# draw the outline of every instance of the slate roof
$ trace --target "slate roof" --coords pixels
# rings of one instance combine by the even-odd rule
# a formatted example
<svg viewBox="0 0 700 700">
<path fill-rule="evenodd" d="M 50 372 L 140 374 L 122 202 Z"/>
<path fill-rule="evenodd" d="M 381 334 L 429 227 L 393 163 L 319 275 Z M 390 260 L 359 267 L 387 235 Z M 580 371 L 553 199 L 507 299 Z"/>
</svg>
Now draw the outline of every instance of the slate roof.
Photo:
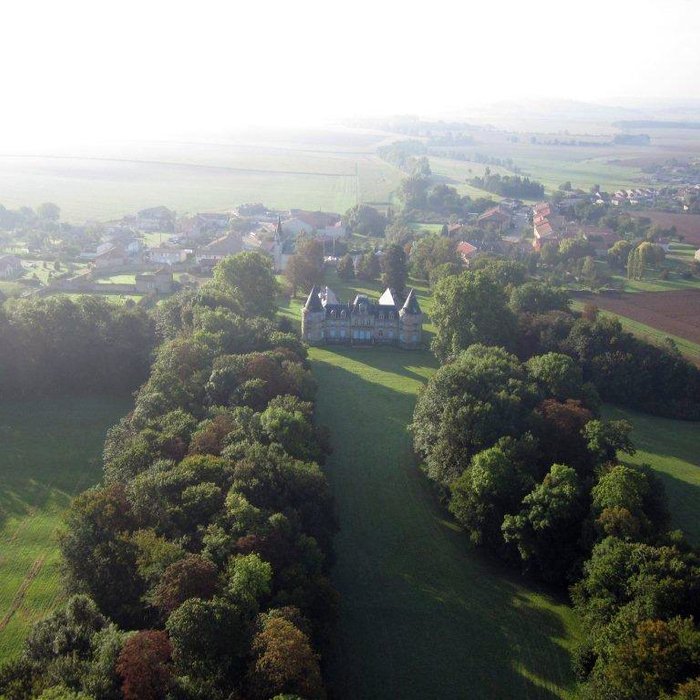
<svg viewBox="0 0 700 700">
<path fill-rule="evenodd" d="M 403 306 L 403 310 L 407 313 L 416 315 L 422 313 L 420 308 L 415 294 L 413 289 L 411 289 L 405 301 Z"/>
<path fill-rule="evenodd" d="M 360 304 L 366 304 L 365 313 L 372 316 L 382 313 L 388 313 L 390 318 L 402 308 L 409 314 L 420 314 L 421 312 L 415 293 L 411 289 L 403 304 L 401 298 L 395 290 L 387 288 L 380 298 L 378 302 L 370 299 L 365 294 L 358 294 L 352 302 L 339 302 L 333 290 L 327 287 L 323 288 L 314 286 L 309 294 L 304 308 L 310 311 L 325 311 L 326 316 L 331 316 L 340 318 L 341 312 L 346 311 L 347 315 L 360 313 Z"/>
<path fill-rule="evenodd" d="M 322 306 L 321 301 L 319 295 L 319 290 L 315 285 L 311 290 L 306 302 L 305 307 L 308 310 L 314 312 L 323 311 L 324 307 Z"/>
</svg>

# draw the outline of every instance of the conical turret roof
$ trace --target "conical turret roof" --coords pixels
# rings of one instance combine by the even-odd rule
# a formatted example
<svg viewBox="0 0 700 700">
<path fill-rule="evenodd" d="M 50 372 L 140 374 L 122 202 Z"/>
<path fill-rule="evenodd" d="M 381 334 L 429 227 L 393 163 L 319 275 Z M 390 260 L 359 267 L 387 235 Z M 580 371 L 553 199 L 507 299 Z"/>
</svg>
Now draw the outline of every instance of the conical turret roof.
<svg viewBox="0 0 700 700">
<path fill-rule="evenodd" d="M 323 311 L 323 307 L 319 295 L 319 290 L 316 286 L 312 287 L 304 308 L 311 312 Z"/>
<path fill-rule="evenodd" d="M 421 314 L 421 310 L 417 300 L 417 298 L 413 289 L 411 289 L 403 305 L 402 309 L 405 313 L 412 314 Z"/>
</svg>

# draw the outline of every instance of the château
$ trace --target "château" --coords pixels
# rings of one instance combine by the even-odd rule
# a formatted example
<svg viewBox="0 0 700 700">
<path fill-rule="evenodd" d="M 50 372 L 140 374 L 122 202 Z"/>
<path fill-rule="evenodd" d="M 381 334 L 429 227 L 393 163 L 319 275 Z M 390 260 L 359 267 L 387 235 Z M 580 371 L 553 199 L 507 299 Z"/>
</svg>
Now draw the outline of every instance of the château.
<svg viewBox="0 0 700 700">
<path fill-rule="evenodd" d="M 358 294 L 352 302 L 341 303 L 334 292 L 328 287 L 313 287 L 302 310 L 302 338 L 311 345 L 332 344 L 357 345 L 393 345 L 408 349 L 421 348 L 423 315 L 415 293 L 411 288 L 405 297 L 388 287 L 377 301 L 370 300 L 366 295 Z"/>
</svg>

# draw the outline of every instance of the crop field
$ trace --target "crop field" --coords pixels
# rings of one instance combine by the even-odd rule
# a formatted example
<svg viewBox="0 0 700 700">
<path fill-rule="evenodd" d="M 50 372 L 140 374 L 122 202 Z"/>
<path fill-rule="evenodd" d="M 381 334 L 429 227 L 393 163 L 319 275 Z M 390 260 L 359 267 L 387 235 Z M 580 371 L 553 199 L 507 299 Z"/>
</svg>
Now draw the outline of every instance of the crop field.
<svg viewBox="0 0 700 700">
<path fill-rule="evenodd" d="M 90 398 L 37 399 L 0 403 L 0 440 L 3 450 L 0 492 L 0 662 L 17 653 L 32 624 L 61 602 L 58 537 L 62 514 L 73 496 L 101 479 L 101 451 L 107 429 L 131 409 L 131 400 L 105 397 Z"/>
<path fill-rule="evenodd" d="M 640 292 L 633 294 L 601 295 L 591 296 L 579 299 L 592 302 L 601 309 L 609 311 L 665 333 L 682 338 L 696 344 L 700 344 L 700 289 L 682 291 L 669 291 L 664 293 L 652 292 Z"/>
<path fill-rule="evenodd" d="M 337 563 L 332 576 L 342 598 L 337 644 L 328 664 L 333 697 L 358 699 L 380 697 L 421 698 L 542 698 L 573 697 L 576 690 L 569 659 L 578 634 L 573 611 L 563 602 L 515 577 L 473 551 L 461 530 L 439 506 L 412 453 L 410 436 L 406 431 L 419 389 L 438 365 L 429 351 L 398 351 L 387 348 L 365 349 L 311 349 L 310 358 L 319 386 L 317 416 L 331 430 L 333 450 L 326 469 L 334 492 L 341 529 L 336 539 Z M 344 301 L 359 292 L 376 296 L 378 284 L 344 285 L 333 273 L 326 281 Z M 291 318 L 299 319 L 299 299 L 283 305 L 282 311 Z M 417 288 L 422 309 L 430 312 L 430 300 L 424 288 Z"/>
<path fill-rule="evenodd" d="M 633 426 L 632 439 L 638 451 L 631 457 L 625 455 L 623 461 L 638 464 L 648 464 L 657 472 L 664 484 L 668 498 L 673 526 L 684 531 L 695 546 L 700 545 L 700 521 L 698 514 L 700 507 L 700 423 L 675 420 L 655 417 L 625 409 L 605 406 L 604 416 L 609 419 L 627 419 Z"/>
<path fill-rule="evenodd" d="M 49 153 L 45 155 L 19 154 L 0 155 L 0 202 L 7 207 L 36 206 L 46 200 L 59 204 L 65 221 L 81 222 L 89 218 L 100 220 L 115 218 L 142 208 L 162 204 L 182 213 L 209 210 L 218 211 L 230 209 L 245 202 L 260 202 L 275 208 L 303 208 L 342 212 L 358 202 L 386 203 L 400 181 L 401 172 L 374 155 L 374 146 L 386 139 L 385 135 L 319 132 L 314 135 L 292 134 L 283 139 L 267 133 L 248 143 L 197 143 L 169 142 L 102 144 L 91 149 Z"/>
</svg>

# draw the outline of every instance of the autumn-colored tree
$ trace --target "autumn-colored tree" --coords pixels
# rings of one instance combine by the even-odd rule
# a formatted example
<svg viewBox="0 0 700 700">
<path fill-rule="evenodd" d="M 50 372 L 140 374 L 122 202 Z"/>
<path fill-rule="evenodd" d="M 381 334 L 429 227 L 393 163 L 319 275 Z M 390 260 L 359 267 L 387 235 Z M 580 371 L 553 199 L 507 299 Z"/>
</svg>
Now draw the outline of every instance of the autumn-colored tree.
<svg viewBox="0 0 700 700">
<path fill-rule="evenodd" d="M 217 568 L 212 562 L 199 555 L 191 554 L 168 566 L 153 593 L 152 598 L 154 604 L 166 613 L 170 613 L 178 607 L 186 600 L 190 598 L 199 598 L 205 600 L 211 598 L 217 590 Z"/>
<path fill-rule="evenodd" d="M 296 694 L 309 699 L 323 698 L 325 696 L 321 678 L 318 656 L 314 653 L 307 636 L 288 620 L 280 617 L 264 617 L 262 624 L 262 630 L 253 638 L 252 647 L 254 658 L 249 670 L 249 683 L 251 696 L 260 700 L 265 700 L 278 694 Z"/>
<path fill-rule="evenodd" d="M 172 648 L 166 632 L 161 630 L 143 630 L 133 635 L 125 642 L 118 659 L 116 669 L 123 680 L 122 689 L 124 700 L 161 700 L 165 698 L 172 682 L 172 668 L 171 664 Z"/>
</svg>

